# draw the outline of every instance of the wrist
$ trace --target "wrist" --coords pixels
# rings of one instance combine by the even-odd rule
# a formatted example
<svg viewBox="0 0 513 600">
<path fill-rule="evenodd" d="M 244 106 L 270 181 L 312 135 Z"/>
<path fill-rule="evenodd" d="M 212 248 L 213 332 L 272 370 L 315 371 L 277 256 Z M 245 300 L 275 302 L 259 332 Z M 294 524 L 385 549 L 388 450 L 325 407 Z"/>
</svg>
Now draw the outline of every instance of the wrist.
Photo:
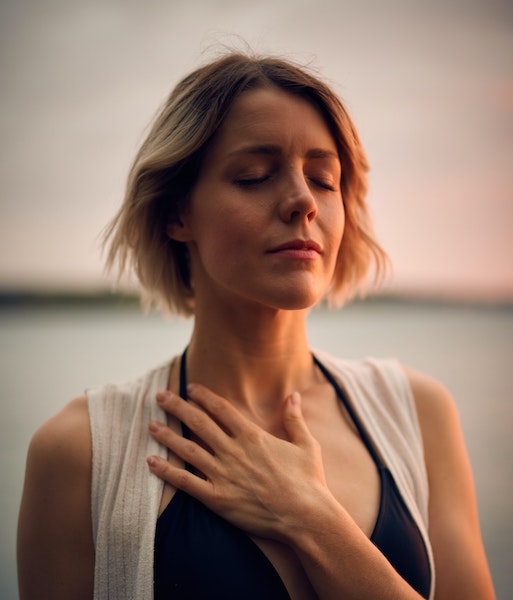
<svg viewBox="0 0 513 600">
<path fill-rule="evenodd" d="M 293 504 L 284 519 L 280 533 L 281 541 L 299 553 L 309 553 L 314 552 L 319 537 L 325 539 L 327 532 L 340 530 L 341 525 L 349 517 L 345 510 L 326 487 L 318 485 L 317 489 L 310 487 L 307 493 L 297 493 Z"/>
<path fill-rule="evenodd" d="M 320 493 L 316 502 L 304 506 L 301 518 L 288 528 L 285 542 L 295 553 L 302 565 L 319 598 L 363 598 L 367 599 L 382 598 L 402 598 L 410 600 L 420 600 L 420 596 L 400 577 L 377 547 L 369 540 L 342 505 L 329 493 Z"/>
</svg>

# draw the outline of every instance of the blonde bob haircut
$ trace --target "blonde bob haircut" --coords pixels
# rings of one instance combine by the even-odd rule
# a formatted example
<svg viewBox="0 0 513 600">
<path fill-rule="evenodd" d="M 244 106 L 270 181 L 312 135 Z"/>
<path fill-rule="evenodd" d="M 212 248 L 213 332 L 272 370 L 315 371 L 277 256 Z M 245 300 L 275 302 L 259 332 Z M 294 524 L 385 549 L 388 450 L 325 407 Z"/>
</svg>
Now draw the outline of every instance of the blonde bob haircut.
<svg viewBox="0 0 513 600">
<path fill-rule="evenodd" d="M 227 116 L 235 99 L 247 91 L 265 87 L 274 87 L 310 101 L 324 116 L 338 147 L 342 170 L 341 186 L 346 222 L 333 278 L 326 295 L 329 304 L 340 305 L 358 293 L 363 294 L 369 283 L 368 272 L 374 263 L 374 285 L 383 277 L 387 261 L 386 255 L 374 239 L 366 200 L 368 163 L 357 132 L 345 108 L 335 93 L 315 75 L 287 60 L 270 56 L 259 57 L 232 51 L 199 68 L 179 82 L 162 107 L 136 157 L 129 174 L 124 202 L 105 232 L 104 244 L 109 244 L 106 265 L 109 270 L 117 264 L 119 275 L 134 270 L 143 288 L 142 302 L 148 309 L 153 303 L 167 312 L 194 315 L 194 295 L 186 243 L 171 240 L 166 231 L 167 225 L 178 220 L 188 205 L 188 199 L 201 171 L 202 160 L 213 138 Z"/>
</svg>

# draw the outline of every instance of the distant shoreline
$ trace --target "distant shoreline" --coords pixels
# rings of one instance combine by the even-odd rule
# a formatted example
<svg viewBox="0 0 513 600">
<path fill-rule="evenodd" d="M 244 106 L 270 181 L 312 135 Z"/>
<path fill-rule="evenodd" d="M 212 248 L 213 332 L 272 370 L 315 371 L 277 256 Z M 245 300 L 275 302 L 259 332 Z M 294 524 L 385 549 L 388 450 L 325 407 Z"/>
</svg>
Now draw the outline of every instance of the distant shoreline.
<svg viewBox="0 0 513 600">
<path fill-rule="evenodd" d="M 136 307 L 140 305 L 140 301 L 138 295 L 134 293 L 115 293 L 108 291 L 95 291 L 89 292 L 77 291 L 38 291 L 24 290 L 22 291 L 0 290 L 0 309 L 5 308 L 28 307 L 74 306 L 78 307 L 109 306 L 132 306 Z"/>
<path fill-rule="evenodd" d="M 4 290 L 0 290 L 0 309 L 59 307 L 78 308 L 91 308 L 95 307 L 110 308 L 140 308 L 140 300 L 137 293 L 130 293 L 103 291 L 84 292 L 80 291 L 70 291 Z M 454 307 L 468 307 L 488 309 L 498 309 L 513 310 L 513 300 L 491 300 L 456 297 L 429 296 L 425 295 L 378 293 L 363 299 L 358 298 L 350 302 L 347 306 L 376 305 L 404 305 Z"/>
</svg>

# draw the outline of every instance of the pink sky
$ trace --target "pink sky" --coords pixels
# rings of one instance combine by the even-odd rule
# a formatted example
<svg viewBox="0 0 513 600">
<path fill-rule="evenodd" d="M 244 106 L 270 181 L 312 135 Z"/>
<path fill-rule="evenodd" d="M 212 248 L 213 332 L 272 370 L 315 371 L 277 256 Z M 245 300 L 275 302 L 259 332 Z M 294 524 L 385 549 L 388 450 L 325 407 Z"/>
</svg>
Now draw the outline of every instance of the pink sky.
<svg viewBox="0 0 513 600">
<path fill-rule="evenodd" d="M 38 4 L 23 0 L 9 0 L 0 7 L 2 91 L 0 98 L 2 157 L 0 165 L 0 286 L 85 287 L 105 286 L 96 238 L 121 201 L 126 173 L 146 125 L 173 84 L 202 60 L 202 52 L 218 42 L 235 43 L 232 33 L 241 36 L 257 50 L 279 53 L 316 65 L 344 97 L 361 132 L 372 165 L 370 199 L 380 240 L 389 252 L 395 266 L 395 289 L 416 293 L 469 296 L 513 300 L 513 10 L 498 0 L 425 2 L 364 0 L 357 3 L 318 0 L 258 2 L 157 1 L 133 6 L 122 1 L 106 3 L 57 0 Z"/>
</svg>

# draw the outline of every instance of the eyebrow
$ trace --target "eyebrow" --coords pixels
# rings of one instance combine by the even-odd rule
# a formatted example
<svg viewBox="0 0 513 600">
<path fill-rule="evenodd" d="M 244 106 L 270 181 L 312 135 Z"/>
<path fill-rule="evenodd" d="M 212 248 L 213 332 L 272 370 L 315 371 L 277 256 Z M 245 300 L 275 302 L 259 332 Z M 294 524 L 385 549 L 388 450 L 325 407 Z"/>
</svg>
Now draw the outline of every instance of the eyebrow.
<svg viewBox="0 0 513 600">
<path fill-rule="evenodd" d="M 254 145 L 250 145 L 239 148 L 229 153 L 228 157 L 248 154 L 249 155 L 260 155 L 277 156 L 282 153 L 280 146 L 272 144 L 258 144 Z M 313 159 L 334 159 L 339 160 L 340 158 L 338 153 L 330 149 L 312 148 L 306 152 L 306 158 Z"/>
<path fill-rule="evenodd" d="M 337 151 L 331 150 L 318 148 L 314 148 L 307 152 L 307 158 L 316 159 L 316 158 L 323 159 L 327 158 L 332 159 L 340 160 L 340 157 Z"/>
</svg>

